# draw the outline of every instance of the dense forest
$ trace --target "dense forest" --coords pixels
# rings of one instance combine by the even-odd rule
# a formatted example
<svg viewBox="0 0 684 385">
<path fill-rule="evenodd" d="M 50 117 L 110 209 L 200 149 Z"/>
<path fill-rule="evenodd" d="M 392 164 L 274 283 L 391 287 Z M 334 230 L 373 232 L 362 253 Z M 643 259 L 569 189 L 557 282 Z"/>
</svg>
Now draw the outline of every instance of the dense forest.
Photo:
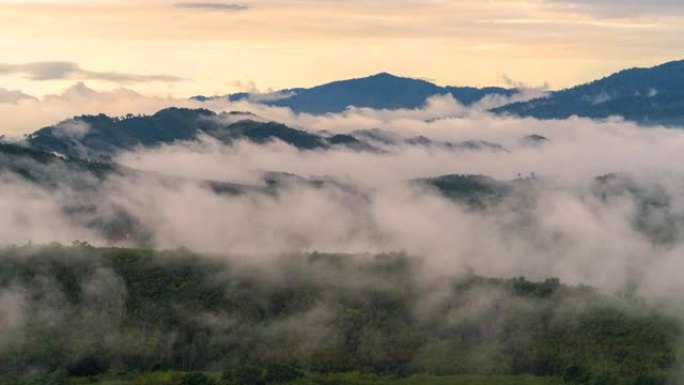
<svg viewBox="0 0 684 385">
<path fill-rule="evenodd" d="M 169 384 L 198 385 L 219 382 L 226 384 L 307 383 L 345 384 L 386 383 L 443 383 L 439 379 L 460 378 L 469 383 L 527 383 L 553 383 L 600 384 L 665 384 L 678 361 L 681 330 L 680 321 L 628 293 L 604 294 L 587 286 L 568 286 L 553 278 L 536 282 L 523 278 L 495 279 L 469 274 L 439 277 L 427 275 L 421 268 L 421 259 L 401 253 L 376 255 L 338 255 L 315 253 L 248 262 L 243 258 L 196 255 L 186 249 L 159 252 L 142 249 L 97 248 L 78 242 L 68 247 L 59 245 L 10 247 L 0 250 L 0 382 L 10 384 L 60 384 L 99 381 L 129 381 L 141 384 Z"/>
</svg>

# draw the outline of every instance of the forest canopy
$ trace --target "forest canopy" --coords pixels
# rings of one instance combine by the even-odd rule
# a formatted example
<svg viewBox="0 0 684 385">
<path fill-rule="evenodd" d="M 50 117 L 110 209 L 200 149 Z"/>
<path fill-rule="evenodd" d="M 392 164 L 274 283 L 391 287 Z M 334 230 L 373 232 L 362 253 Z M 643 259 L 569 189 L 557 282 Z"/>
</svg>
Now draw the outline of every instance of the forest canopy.
<svg viewBox="0 0 684 385">
<path fill-rule="evenodd" d="M 525 278 L 495 279 L 469 274 L 445 277 L 426 277 L 421 270 L 421 259 L 401 253 L 376 255 L 306 254 L 284 256 L 254 265 L 226 257 L 196 255 L 188 250 L 156 251 L 143 249 L 95 248 L 83 242 L 67 247 L 61 245 L 10 247 L 0 250 L 0 377 L 6 382 L 54 383 L 56 379 L 105 376 L 146 379 L 155 384 L 181 382 L 200 385 L 201 381 L 248 383 L 250 374 L 259 383 L 276 375 L 296 382 L 302 376 L 324 376 L 352 372 L 401 378 L 417 375 L 528 375 L 552 377 L 572 383 L 664 383 L 668 371 L 676 364 L 681 331 L 679 321 L 627 293 L 609 295 L 585 286 L 568 286 L 553 278 L 535 282 Z M 166 380 L 152 381 L 151 373 L 198 372 L 223 372 L 222 378 L 168 374 Z"/>
</svg>

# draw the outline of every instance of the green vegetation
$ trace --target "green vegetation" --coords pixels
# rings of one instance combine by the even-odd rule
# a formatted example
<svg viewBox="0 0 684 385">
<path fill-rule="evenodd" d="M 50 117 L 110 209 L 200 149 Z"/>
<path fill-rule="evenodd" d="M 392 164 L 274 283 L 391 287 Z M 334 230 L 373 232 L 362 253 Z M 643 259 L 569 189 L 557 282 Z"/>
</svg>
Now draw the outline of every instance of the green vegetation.
<svg viewBox="0 0 684 385">
<path fill-rule="evenodd" d="M 420 260 L 401 254 L 362 256 L 318 254 L 282 257 L 261 268 L 225 258 L 197 256 L 186 250 L 160 252 L 138 249 L 94 248 L 81 242 L 73 246 L 13 247 L 0 250 L 0 301 L 4 313 L 0 319 L 0 377 L 11 383 L 57 384 L 84 378 L 151 384 L 205 385 L 216 381 L 228 384 L 296 383 L 303 384 L 421 384 L 553 384 L 562 381 L 580 384 L 664 384 L 668 370 L 676 363 L 681 329 L 679 322 L 633 299 L 605 295 L 587 287 L 568 287 L 553 279 L 533 283 L 523 278 L 493 279 L 471 275 L 425 281 L 419 273 Z M 222 372 L 219 376 L 187 375 L 199 371 Z"/>
<path fill-rule="evenodd" d="M 80 187 L 88 177 L 102 179 L 107 176 L 120 171 L 118 166 L 108 163 L 77 159 L 66 159 L 50 153 L 38 151 L 15 144 L 0 143 L 0 172 L 6 172 L 11 173 L 28 181 L 47 187 L 54 187 L 63 182 L 63 176 L 68 173 L 74 180 L 70 182 Z"/>
<path fill-rule="evenodd" d="M 30 135 L 27 139 L 28 144 L 34 149 L 50 153 L 55 152 L 71 157 L 107 160 L 112 156 L 123 150 L 130 150 L 138 146 L 150 146 L 168 143 L 178 140 L 193 140 L 199 131 L 217 125 L 211 120 L 216 114 L 211 111 L 203 109 L 193 109 L 167 108 L 151 116 L 136 116 L 130 115 L 120 118 L 107 116 L 103 114 L 95 115 L 83 115 L 59 124 L 41 129 Z M 78 124 L 88 129 L 77 136 L 63 134 L 63 126 Z"/>
<path fill-rule="evenodd" d="M 213 372 L 154 372 L 144 373 L 123 378 L 106 375 L 96 376 L 88 378 L 63 377 L 52 377 L 47 383 L 69 385 L 85 385 L 89 384 L 112 385 L 230 385 L 234 384 L 247 385 L 288 384 L 293 385 L 560 385 L 564 384 L 560 378 L 523 375 L 516 376 L 492 375 L 461 375 L 437 376 L 422 374 L 404 378 L 390 375 L 364 374 L 356 372 L 327 374 L 313 373 L 307 373 L 291 380 L 270 380 L 261 375 L 266 371 L 257 368 L 255 372 L 250 369 L 243 372 L 243 376 L 238 380 L 226 378 Z M 18 381 L 6 381 L 0 380 L 0 384 L 25 385 L 46 383 L 39 379 Z"/>
<path fill-rule="evenodd" d="M 434 188 L 447 198 L 457 201 L 462 202 L 471 207 L 478 208 L 482 208 L 486 207 L 490 204 L 499 202 L 514 190 L 514 186 L 512 183 L 502 182 L 486 176 L 480 175 L 455 175 L 446 175 L 438 177 L 420 180 L 418 182 L 423 183 Z"/>
<path fill-rule="evenodd" d="M 258 117 L 250 114 L 234 113 L 217 114 L 209 110 L 201 109 L 167 108 L 149 116 L 142 115 L 138 116 L 112 117 L 103 114 L 80 116 L 53 126 L 43 128 L 28 136 L 26 142 L 32 149 L 49 153 L 59 153 L 72 158 L 95 159 L 108 162 L 119 153 L 141 147 L 153 147 L 174 142 L 195 140 L 201 134 L 208 135 L 228 145 L 241 139 L 261 144 L 276 140 L 282 141 L 302 150 L 325 149 L 338 142 L 339 138 L 332 142 L 327 137 L 288 127 L 282 124 L 271 122 L 261 122 Z M 78 135 L 66 135 L 63 130 L 71 125 L 80 125 L 86 129 Z M 338 143 L 355 147 L 356 143 Z"/>
</svg>

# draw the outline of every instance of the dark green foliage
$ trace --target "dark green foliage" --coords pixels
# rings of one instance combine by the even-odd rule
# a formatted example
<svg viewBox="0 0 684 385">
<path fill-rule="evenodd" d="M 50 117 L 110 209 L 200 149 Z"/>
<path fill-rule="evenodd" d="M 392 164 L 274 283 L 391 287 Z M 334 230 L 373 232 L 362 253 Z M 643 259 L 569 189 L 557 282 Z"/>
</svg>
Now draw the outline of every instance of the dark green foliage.
<svg viewBox="0 0 684 385">
<path fill-rule="evenodd" d="M 658 374 L 638 376 L 635 381 L 633 385 L 664 385 L 670 383 L 668 376 L 663 373 Z"/>
<path fill-rule="evenodd" d="M 289 366 L 277 364 L 270 364 L 265 368 L 264 379 L 266 383 L 276 383 L 280 384 L 284 383 L 288 383 L 298 379 L 304 376 L 305 374 L 295 368 Z"/>
<path fill-rule="evenodd" d="M 264 367 L 252 366 L 244 366 L 224 371 L 221 377 L 221 383 L 231 385 L 256 385 L 279 384 L 288 384 L 306 376 L 302 371 L 290 366 L 272 363 Z"/>
<path fill-rule="evenodd" d="M 561 284 L 559 279 L 555 278 L 548 279 L 543 282 L 536 283 L 529 281 L 523 277 L 511 279 L 510 284 L 515 293 L 520 296 L 526 296 L 547 297 L 553 294 L 558 290 L 561 289 Z"/>
<path fill-rule="evenodd" d="M 442 194 L 447 197 L 476 208 L 483 208 L 489 204 L 496 202 L 502 199 L 513 190 L 514 185 L 507 183 L 498 181 L 489 177 L 478 175 L 446 175 L 444 176 L 422 180 L 418 182 L 435 188 Z"/>
<path fill-rule="evenodd" d="M 569 384 L 582 384 L 588 382 L 590 377 L 590 373 L 585 369 L 576 365 L 571 365 L 564 370 L 562 377 L 564 383 Z"/>
<path fill-rule="evenodd" d="M 66 366 L 67 373 L 71 376 L 76 377 L 91 377 L 105 372 L 109 369 L 109 364 L 105 358 L 95 354 L 85 354 Z M 193 385 L 191 384 L 184 384 L 187 385 Z"/>
<path fill-rule="evenodd" d="M 68 374 L 63 370 L 59 370 L 52 373 L 31 373 L 19 378 L 14 378 L 0 377 L 0 385 L 71 385 L 77 382 L 86 383 L 94 382 L 94 378 L 82 379 L 69 378 Z"/>
<path fill-rule="evenodd" d="M 27 141 L 35 149 L 47 152 L 57 152 L 70 157 L 104 159 L 123 150 L 130 150 L 139 145 L 149 146 L 181 140 L 189 140 L 194 138 L 199 130 L 212 127 L 217 124 L 209 119 L 216 114 L 206 109 L 193 109 L 169 108 L 160 111 L 151 116 L 128 116 L 124 118 L 113 118 L 103 114 L 97 115 L 85 115 L 60 124 L 70 124 L 74 122 L 87 125 L 88 129 L 82 137 L 71 137 L 63 135 L 60 131 L 60 126 L 46 127 L 30 135 Z"/>
<path fill-rule="evenodd" d="M 632 299 L 604 295 L 585 287 L 568 287 L 555 278 L 535 283 L 524 278 L 503 280 L 468 275 L 451 279 L 439 285 L 427 284 L 418 275 L 420 261 L 401 254 L 362 256 L 323 254 L 284 257 L 267 269 L 241 267 L 236 261 L 196 256 L 186 250 L 161 252 L 139 249 L 99 249 L 80 242 L 71 247 L 19 247 L 0 249 L 0 290 L 21 293 L 21 324 L 3 331 L 0 347 L 0 378 L 23 379 L 30 373 L 57 380 L 64 376 L 92 378 L 111 373 L 144 373 L 135 381 L 142 385 L 211 385 L 212 379 L 196 371 L 224 369 L 223 384 L 269 384 L 305 381 L 303 373 L 333 381 L 337 372 L 373 373 L 407 380 L 421 373 L 442 375 L 485 374 L 554 376 L 575 384 L 658 384 L 667 370 L 675 363 L 681 328 L 678 321 Z M 193 372 L 184 376 L 174 371 Z"/>
<path fill-rule="evenodd" d="M 219 139 L 225 143 L 230 143 L 236 140 L 245 139 L 258 144 L 266 143 L 275 140 L 279 140 L 300 149 L 310 150 L 326 148 L 330 145 L 323 137 L 303 131 L 291 128 L 279 123 L 270 122 L 266 123 L 257 122 L 252 120 L 244 120 L 224 127 L 219 127 L 208 131 L 209 134 Z"/>
<path fill-rule="evenodd" d="M 200 372 L 192 372 L 185 375 L 181 381 L 181 385 L 214 385 L 215 381 L 206 375 Z"/>
<path fill-rule="evenodd" d="M 265 385 L 266 381 L 264 377 L 264 372 L 261 368 L 253 366 L 245 366 L 232 370 L 227 377 L 224 372 L 223 380 L 227 380 L 227 384 L 234 385 Z"/>
<path fill-rule="evenodd" d="M 124 118 L 114 118 L 102 114 L 95 116 L 86 115 L 52 126 L 41 129 L 28 136 L 26 141 L 35 154 L 46 153 L 57 153 L 76 159 L 93 159 L 108 161 L 117 154 L 140 147 L 152 147 L 179 141 L 195 140 L 201 134 L 208 135 L 230 145 L 239 139 L 261 144 L 278 140 L 302 150 L 312 150 L 328 148 L 333 145 L 342 145 L 361 150 L 373 150 L 371 145 L 360 146 L 356 141 L 340 141 L 338 137 L 332 138 L 289 127 L 279 123 L 257 121 L 255 116 L 250 114 L 233 113 L 217 114 L 209 110 L 199 109 L 168 108 L 149 116 L 128 116 Z M 61 127 L 70 124 L 80 124 L 87 127 L 87 131 L 77 136 L 70 136 L 62 134 Z M 94 173 L 101 164 L 82 161 L 83 165 L 89 165 Z M 236 116 L 242 120 L 235 121 Z"/>
<path fill-rule="evenodd" d="M 0 143 L 0 171 L 6 171 L 19 176 L 24 179 L 46 187 L 53 187 L 64 182 L 64 174 L 70 174 L 76 177 L 69 178 L 76 188 L 85 185 L 87 178 L 96 178 L 100 180 L 109 175 L 119 172 L 118 167 L 110 163 L 76 159 L 66 159 L 49 153 L 28 148 L 15 144 Z M 78 180 L 78 178 L 85 179 L 85 181 Z"/>
<path fill-rule="evenodd" d="M 408 363 L 398 367 L 393 374 L 398 378 L 408 378 L 417 374 L 424 373 L 426 369 L 420 365 L 412 363 Z"/>
<path fill-rule="evenodd" d="M 135 379 L 135 385 L 181 385 L 187 374 L 180 372 L 166 371 L 168 372 L 156 372 L 144 373 L 139 376 Z"/>
</svg>

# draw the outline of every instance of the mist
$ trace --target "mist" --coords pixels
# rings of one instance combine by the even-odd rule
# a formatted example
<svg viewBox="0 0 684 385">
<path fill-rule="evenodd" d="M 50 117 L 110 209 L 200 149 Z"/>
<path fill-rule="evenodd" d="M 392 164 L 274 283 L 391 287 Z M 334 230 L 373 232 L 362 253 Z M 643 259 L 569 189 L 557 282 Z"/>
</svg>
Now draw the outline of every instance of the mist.
<svg viewBox="0 0 684 385">
<path fill-rule="evenodd" d="M 65 183 L 48 192 L 24 182 L 10 180 L 0 189 L 3 199 L 3 243 L 14 243 L 86 240 L 94 244 L 112 244 L 92 230 L 91 224 L 124 212 L 144 237 L 123 236 L 113 244 L 170 248 L 184 247 L 214 255 L 236 255 L 256 265 L 288 253 L 319 251 L 357 254 L 402 251 L 424 259 L 423 274 L 428 277 L 473 271 L 484 276 L 545 278 L 558 277 L 567 283 L 592 285 L 608 292 L 617 292 L 637 282 L 641 293 L 655 300 L 675 300 L 682 284 L 670 272 L 683 267 L 677 256 L 682 246 L 682 223 L 663 220 L 684 216 L 684 178 L 678 170 L 682 160 L 684 137 L 680 131 L 661 128 L 643 128 L 618 118 L 601 121 L 573 118 L 567 120 L 547 121 L 492 116 L 477 106 L 466 109 L 448 95 L 430 98 L 423 109 L 394 111 L 351 108 L 341 114 L 314 116 L 256 104 L 218 102 L 208 105 L 217 111 L 248 110 L 264 120 L 275 120 L 311 132 L 346 133 L 373 130 L 404 139 L 421 136 L 437 141 L 461 142 L 478 139 L 502 145 L 505 151 L 456 149 L 376 143 L 382 152 L 361 152 L 343 148 L 303 152 L 278 141 L 262 145 L 242 141 L 228 147 L 208 137 L 122 154 L 115 161 L 137 172 L 112 175 L 102 182 L 90 181 L 94 191 L 81 195 Z M 481 174 L 503 181 L 528 181 L 502 201 L 477 211 L 415 180 L 450 174 Z M 669 224 L 670 242 L 661 245 L 635 226 L 641 198 L 623 193 L 604 200 L 596 193 L 595 178 L 608 174 L 626 175 L 645 191 L 656 191 L 668 198 L 668 206 L 648 218 L 647 229 Z M 264 188 L 266 172 L 290 174 L 275 193 L 220 194 L 205 182 L 214 181 Z M 79 204 L 89 205 L 90 212 L 75 216 L 62 209 Z M 535 145 L 522 140 L 531 135 L 541 135 L 549 140 Z M 82 133 L 82 126 L 68 132 Z"/>
<path fill-rule="evenodd" d="M 579 365 L 599 378 L 613 368 L 623 369 L 623 351 L 629 351 L 634 360 L 620 376 L 658 375 L 681 361 L 674 353 L 680 346 L 683 283 L 677 273 L 684 268 L 684 176 L 679 169 L 684 157 L 683 131 L 656 127 L 644 128 L 616 117 L 602 121 L 575 118 L 545 121 L 493 115 L 486 110 L 499 101 L 487 100 L 466 109 L 449 95 L 429 98 L 422 109 L 389 110 L 350 107 L 342 113 L 316 116 L 246 101 L 234 103 L 216 99 L 200 106 L 218 112 L 212 118 L 227 126 L 245 118 L 263 122 L 274 121 L 327 137 L 340 133 L 360 138 L 370 146 L 359 149 L 337 145 L 306 151 L 277 140 L 259 144 L 242 139 L 226 144 L 203 132 L 196 139 L 118 153 L 107 163 L 48 155 L 36 157 L 0 152 L 0 308 L 0 372 L 9 377 L 55 378 L 154 372 L 159 370 L 216 371 L 238 370 L 246 365 L 287 365 L 314 373 L 358 371 L 386 375 L 403 371 L 433 375 L 486 374 L 561 376 L 569 366 Z M 67 119 L 56 125 L 54 135 L 76 143 L 93 128 L 68 115 L 74 101 L 84 102 L 84 112 L 98 113 L 100 104 L 116 115 L 151 113 L 167 105 L 194 107 L 196 102 L 148 98 L 122 91 L 104 95 L 82 88 L 78 97 L 19 101 L 56 107 L 33 121 L 60 115 Z M 4 138 L 22 146 L 22 137 Z M 234 110 L 251 114 L 220 114 Z"/>
</svg>

